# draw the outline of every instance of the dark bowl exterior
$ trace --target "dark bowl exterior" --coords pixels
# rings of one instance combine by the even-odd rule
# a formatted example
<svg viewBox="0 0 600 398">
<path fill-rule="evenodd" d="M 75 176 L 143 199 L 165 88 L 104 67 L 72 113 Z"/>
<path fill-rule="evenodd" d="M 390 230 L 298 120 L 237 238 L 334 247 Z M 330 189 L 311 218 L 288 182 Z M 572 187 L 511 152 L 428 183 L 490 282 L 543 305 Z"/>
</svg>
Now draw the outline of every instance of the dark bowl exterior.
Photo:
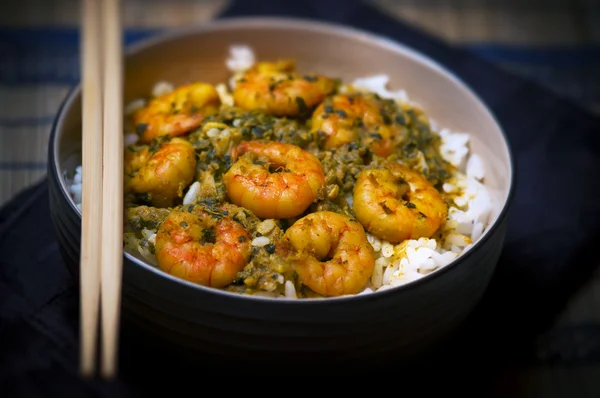
<svg viewBox="0 0 600 398">
<path fill-rule="evenodd" d="M 199 353 L 216 355 L 222 358 L 236 359 L 253 357 L 282 364 L 305 359 L 322 363 L 383 357 L 393 352 L 396 360 L 409 360 L 431 348 L 458 327 L 481 298 L 492 276 L 502 248 L 507 226 L 508 209 L 512 195 L 511 185 L 506 204 L 489 232 L 467 253 L 454 263 L 427 277 L 399 288 L 345 299 L 296 301 L 248 298 L 196 286 L 169 276 L 127 254 L 124 258 L 122 303 L 125 322 L 193 356 Z M 80 90 L 76 87 L 63 104 L 51 134 L 48 169 L 51 214 L 62 254 L 74 277 L 78 276 L 81 217 L 61 182 L 70 145 L 64 143 L 67 132 L 78 128 L 81 119 Z M 73 143 L 71 152 L 77 152 L 77 143 Z M 512 174 L 512 163 L 507 167 Z"/>
</svg>

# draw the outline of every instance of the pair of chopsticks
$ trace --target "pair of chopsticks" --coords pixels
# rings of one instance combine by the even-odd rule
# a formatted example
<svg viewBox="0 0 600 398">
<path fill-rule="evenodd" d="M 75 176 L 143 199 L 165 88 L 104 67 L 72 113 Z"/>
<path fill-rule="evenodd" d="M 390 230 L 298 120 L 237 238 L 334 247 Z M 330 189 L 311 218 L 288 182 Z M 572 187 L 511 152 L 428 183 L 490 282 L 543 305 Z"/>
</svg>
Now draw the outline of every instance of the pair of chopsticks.
<svg viewBox="0 0 600 398">
<path fill-rule="evenodd" d="M 119 0 L 82 0 L 81 38 L 82 140 L 82 222 L 80 267 L 81 325 L 81 348 L 80 369 L 83 376 L 92 376 L 96 371 L 99 315 L 101 320 L 102 351 L 101 374 L 105 379 L 115 376 L 117 367 L 123 249 L 122 243 L 123 191 L 122 87 L 123 83 L 122 38 Z"/>
</svg>

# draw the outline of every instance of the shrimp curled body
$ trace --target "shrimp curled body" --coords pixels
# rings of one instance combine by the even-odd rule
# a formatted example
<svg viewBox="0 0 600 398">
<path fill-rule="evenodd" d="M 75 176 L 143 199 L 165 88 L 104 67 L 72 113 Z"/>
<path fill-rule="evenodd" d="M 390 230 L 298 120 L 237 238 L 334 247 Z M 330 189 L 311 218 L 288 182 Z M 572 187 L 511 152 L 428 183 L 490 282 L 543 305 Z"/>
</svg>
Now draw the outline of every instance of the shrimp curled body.
<svg viewBox="0 0 600 398">
<path fill-rule="evenodd" d="M 328 211 L 322 211 L 309 214 L 295 222 L 285 233 L 283 239 L 287 259 L 294 268 L 303 284 L 318 293 L 325 296 L 338 296 L 358 293 L 363 290 L 371 275 L 375 264 L 374 252 L 372 246 L 368 243 L 365 232 L 361 224 L 345 215 Z"/>
<path fill-rule="evenodd" d="M 260 110 L 276 116 L 295 116 L 300 114 L 304 111 L 317 105 L 334 89 L 334 81 L 326 77 L 317 75 L 309 75 L 303 76 L 295 72 L 295 65 L 293 61 L 284 60 L 276 62 L 263 62 L 254 65 L 239 78 L 233 91 L 233 97 L 236 105 L 246 110 Z"/>
<path fill-rule="evenodd" d="M 235 204 L 250 210 L 259 218 L 291 218 L 301 214 L 314 202 L 325 183 L 325 178 L 322 166 L 318 159 L 312 154 L 295 145 L 282 143 L 265 143 L 258 141 L 246 141 L 232 149 L 232 158 L 237 160 L 223 176 L 223 180 L 229 199 Z"/>
<path fill-rule="evenodd" d="M 171 207 L 177 199 L 183 197 L 183 191 L 194 179 L 196 164 L 196 160 L 194 148 L 188 141 L 177 137 L 165 142 L 153 150 L 150 146 L 143 146 L 135 151 L 127 150 L 125 157 L 125 189 L 136 194 L 146 194 L 149 202 L 156 207 Z"/>
<path fill-rule="evenodd" d="M 250 235 L 244 228 L 224 211 L 221 217 L 215 217 L 214 213 L 209 213 L 202 205 L 177 207 L 173 210 L 158 229 L 155 242 L 155 253 L 160 268 L 170 274 L 201 285 L 219 288 L 224 287 L 233 282 L 236 274 L 244 268 L 249 260 L 251 252 Z"/>
<path fill-rule="evenodd" d="M 375 97 L 359 94 L 337 94 L 324 102 L 315 109 L 312 116 L 312 131 L 314 135 L 324 134 L 324 149 L 331 149 L 359 141 L 370 147 L 374 154 L 383 157 L 389 156 L 393 150 L 393 139 L 397 132 L 392 126 L 385 123 L 382 113 L 381 105 Z"/>
<path fill-rule="evenodd" d="M 211 84 L 198 82 L 184 85 L 177 88 L 173 91 L 152 99 L 148 105 L 136 113 L 133 118 L 141 143 L 149 143 L 156 137 L 167 135 L 172 137 L 181 136 L 200 126 L 205 117 L 216 112 L 220 105 L 220 98 L 215 87 Z"/>
<path fill-rule="evenodd" d="M 365 228 L 369 232 L 381 239 L 396 243 L 409 239 L 417 239 L 423 237 L 431 237 L 445 221 L 448 213 L 448 206 L 440 194 L 422 175 L 394 162 L 382 169 L 370 169 L 362 171 L 358 176 L 353 195 L 353 210 L 356 217 Z"/>
</svg>

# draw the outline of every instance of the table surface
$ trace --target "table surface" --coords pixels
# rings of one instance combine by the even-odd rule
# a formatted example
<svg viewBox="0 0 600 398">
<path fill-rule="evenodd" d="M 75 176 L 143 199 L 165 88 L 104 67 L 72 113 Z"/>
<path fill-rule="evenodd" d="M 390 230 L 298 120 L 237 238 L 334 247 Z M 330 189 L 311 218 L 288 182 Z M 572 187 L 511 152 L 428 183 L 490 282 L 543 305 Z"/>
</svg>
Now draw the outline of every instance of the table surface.
<svg viewBox="0 0 600 398">
<path fill-rule="evenodd" d="M 535 80 L 549 89 L 570 98 L 595 113 L 600 114 L 600 4 L 593 0 L 517 0 L 495 1 L 459 0 L 368 0 L 375 6 L 404 21 L 486 58 L 502 67 Z M 19 59 L 0 63 L 0 144 L 0 205 L 24 188 L 44 178 L 48 137 L 52 121 L 62 101 L 74 82 L 72 75 L 45 71 L 37 59 L 27 59 L 27 52 L 22 52 Z M 579 364 L 576 359 L 585 350 L 600 350 L 600 342 L 589 339 L 600 334 L 600 271 L 594 278 L 572 298 L 551 329 L 539 338 L 537 363 L 514 370 L 499 382 L 517 386 L 522 396 L 558 397 L 578 392 L 577 397 L 600 397 L 600 363 Z M 0 36 L 23 32 L 23 28 L 33 29 L 58 35 L 78 28 L 79 0 L 20 0 L 0 3 Z M 146 0 L 128 0 L 123 2 L 125 28 L 165 28 L 210 20 L 228 5 L 228 0 L 180 0 L 170 1 Z M 58 67 L 72 68 L 76 61 L 53 54 Z M 571 345 L 556 348 L 556 336 L 570 334 Z M 15 80 L 7 72 L 16 66 L 27 69 L 19 75 L 26 77 Z M 564 361 L 548 360 L 548 352 L 558 352 Z M 582 324 L 597 332 L 586 335 L 578 334 Z"/>
</svg>

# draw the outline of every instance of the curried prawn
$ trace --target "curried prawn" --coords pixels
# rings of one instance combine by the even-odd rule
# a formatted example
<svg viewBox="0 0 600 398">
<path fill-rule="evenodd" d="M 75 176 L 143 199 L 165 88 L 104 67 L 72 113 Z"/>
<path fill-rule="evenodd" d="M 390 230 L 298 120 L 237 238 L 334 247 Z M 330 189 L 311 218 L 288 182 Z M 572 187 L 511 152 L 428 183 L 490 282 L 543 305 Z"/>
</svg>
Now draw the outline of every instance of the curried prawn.
<svg viewBox="0 0 600 398">
<path fill-rule="evenodd" d="M 182 198 L 184 189 L 191 184 L 195 176 L 196 162 L 195 151 L 193 147 L 187 140 L 177 137 L 170 140 L 157 141 L 153 147 L 144 145 L 139 148 L 131 147 L 126 152 L 124 161 L 125 165 L 125 191 L 137 194 L 145 194 L 148 202 L 157 207 L 171 207 L 178 198 Z"/>
<path fill-rule="evenodd" d="M 311 213 L 295 222 L 285 233 L 279 250 L 294 268 L 299 277 L 299 281 L 317 293 L 326 296 L 339 296 L 359 293 L 364 289 L 373 271 L 375 263 L 374 251 L 367 239 L 365 231 L 359 222 L 345 215 L 329 211 Z"/>
<path fill-rule="evenodd" d="M 238 78 L 233 92 L 233 96 L 235 105 L 245 110 L 260 110 L 275 116 L 297 116 L 322 102 L 327 95 L 335 90 L 335 80 L 317 74 L 301 75 L 295 71 L 295 63 L 289 59 L 275 62 L 264 62 L 255 64 Z"/>
<path fill-rule="evenodd" d="M 220 98 L 215 87 L 207 83 L 197 82 L 180 86 L 171 92 L 152 99 L 148 105 L 133 115 L 133 119 L 139 138 L 139 142 L 147 144 L 157 137 L 168 135 L 172 137 L 181 136 L 200 126 L 203 120 L 209 115 L 216 113 L 220 106 Z"/>
<path fill-rule="evenodd" d="M 232 159 L 236 161 L 223 176 L 223 180 L 228 197 L 234 204 L 248 209 L 260 218 L 291 218 L 302 214 L 317 198 L 325 183 L 325 175 L 320 161 L 311 153 L 295 145 L 275 142 L 246 141 L 232 149 Z"/>
<path fill-rule="evenodd" d="M 383 157 L 389 156 L 394 148 L 393 139 L 397 133 L 390 123 L 386 124 L 379 102 L 373 95 L 359 94 L 337 94 L 321 103 L 313 112 L 311 133 L 316 136 L 324 134 L 324 149 L 330 149 L 342 146 L 353 142 L 360 141 L 371 148 L 376 155 Z"/>
<path fill-rule="evenodd" d="M 398 163 L 389 163 L 382 169 L 367 169 L 358 174 L 353 194 L 353 212 L 365 229 L 379 238 L 394 243 L 398 243 L 408 239 L 429 238 L 436 232 L 445 221 L 448 214 L 448 205 L 439 192 L 424 176 Z"/>
<path fill-rule="evenodd" d="M 220 288 L 227 286 L 233 281 L 237 273 L 243 269 L 249 261 L 251 253 L 250 235 L 244 227 L 232 218 L 233 205 L 223 205 L 216 214 L 212 209 L 208 209 L 201 205 L 188 205 L 175 208 L 167 217 L 157 231 L 155 242 L 155 253 L 159 267 L 166 272 L 177 277 L 205 286 Z"/>
</svg>

